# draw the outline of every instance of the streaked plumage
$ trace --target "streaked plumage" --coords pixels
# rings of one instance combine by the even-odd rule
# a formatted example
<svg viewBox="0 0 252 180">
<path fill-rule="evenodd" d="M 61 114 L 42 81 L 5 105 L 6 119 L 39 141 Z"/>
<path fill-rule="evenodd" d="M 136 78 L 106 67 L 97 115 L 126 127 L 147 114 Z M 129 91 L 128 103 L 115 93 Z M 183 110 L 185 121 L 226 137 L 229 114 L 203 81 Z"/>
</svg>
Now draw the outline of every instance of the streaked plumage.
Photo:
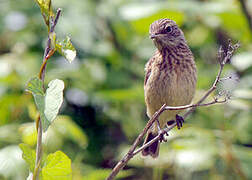
<svg viewBox="0 0 252 180">
<path fill-rule="evenodd" d="M 150 29 L 150 36 L 153 40 L 157 50 L 152 58 L 147 63 L 145 69 L 146 73 L 145 75 L 144 86 L 145 100 L 147 108 L 147 114 L 150 118 L 164 103 L 170 106 L 175 106 L 186 105 L 190 103 L 194 95 L 197 78 L 196 67 L 192 53 L 187 44 L 182 31 L 178 27 L 175 22 L 169 19 L 160 19 L 151 24 Z M 164 111 L 159 118 L 161 128 L 163 128 L 169 120 L 175 119 L 175 115 L 179 113 L 179 111 Z M 142 151 L 142 155 L 150 155 L 157 158 L 159 149 L 159 141 L 148 148 Z M 145 143 L 151 140 L 158 134 L 158 130 L 156 124 L 148 131 L 145 141 Z"/>
</svg>

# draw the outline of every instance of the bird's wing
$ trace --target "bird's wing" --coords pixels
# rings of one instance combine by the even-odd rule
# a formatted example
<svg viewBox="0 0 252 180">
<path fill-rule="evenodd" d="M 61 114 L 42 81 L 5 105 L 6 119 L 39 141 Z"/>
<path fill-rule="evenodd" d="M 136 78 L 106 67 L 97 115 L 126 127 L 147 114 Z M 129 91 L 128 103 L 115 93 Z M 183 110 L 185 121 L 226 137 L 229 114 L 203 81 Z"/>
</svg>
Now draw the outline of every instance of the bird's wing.
<svg viewBox="0 0 252 180">
<path fill-rule="evenodd" d="M 152 64 L 154 60 L 154 57 L 152 57 L 152 59 L 151 57 L 147 63 L 146 62 L 145 68 L 145 73 L 146 71 L 145 75 L 144 84 L 145 86 L 151 74 Z"/>
</svg>

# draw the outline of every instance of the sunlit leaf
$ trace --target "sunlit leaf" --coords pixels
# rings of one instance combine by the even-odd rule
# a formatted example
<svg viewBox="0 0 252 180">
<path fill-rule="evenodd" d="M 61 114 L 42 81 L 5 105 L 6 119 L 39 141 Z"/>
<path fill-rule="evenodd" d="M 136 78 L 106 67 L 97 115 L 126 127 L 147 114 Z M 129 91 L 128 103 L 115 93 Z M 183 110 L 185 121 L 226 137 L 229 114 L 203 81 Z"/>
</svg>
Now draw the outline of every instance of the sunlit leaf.
<svg viewBox="0 0 252 180">
<path fill-rule="evenodd" d="M 44 167 L 42 169 L 42 180 L 71 180 L 72 178 L 71 159 L 70 161 L 69 157 L 62 152 L 61 151 L 57 151 L 57 152 L 48 155 L 46 159 Z"/>
<path fill-rule="evenodd" d="M 35 150 L 31 149 L 27 144 L 21 143 L 23 144 L 19 144 L 19 146 L 23 153 L 22 156 L 25 161 L 26 161 L 29 166 L 30 171 L 34 172 L 32 171 L 34 171 L 36 156 Z"/>
<path fill-rule="evenodd" d="M 70 37 L 67 36 L 66 39 L 62 40 L 64 41 L 58 42 L 56 44 L 56 48 L 59 53 L 63 56 L 71 63 L 74 59 L 76 56 L 76 51 L 74 47 L 71 42 Z"/>
<path fill-rule="evenodd" d="M 64 83 L 62 80 L 56 79 L 51 81 L 50 82 L 48 85 L 48 89 L 46 90 L 45 101 L 45 108 L 44 113 L 47 120 L 51 123 L 56 117 L 58 113 L 60 108 L 63 101 L 63 95 Z"/>
<path fill-rule="evenodd" d="M 41 95 L 43 96 L 44 94 L 42 81 L 37 77 L 32 78 L 28 83 L 27 86 L 27 91 L 31 92 L 34 96 L 37 95 Z"/>
<path fill-rule="evenodd" d="M 27 90 L 33 94 L 37 108 L 40 114 L 40 118 L 42 121 L 42 126 L 44 131 L 46 131 L 47 130 L 49 126 L 56 117 L 59 111 L 59 109 L 63 101 L 63 96 L 64 82 L 61 80 L 56 79 L 51 81 L 48 85 L 48 89 L 46 90 L 46 94 L 44 94 L 42 85 L 42 81 L 38 78 L 34 78 L 29 81 L 28 85 Z"/>
<path fill-rule="evenodd" d="M 46 25 L 49 27 L 49 23 L 50 17 L 54 17 L 54 15 L 51 4 L 51 0 L 36 0 L 36 1 L 39 6 L 41 10 L 41 13 L 44 19 Z"/>
<path fill-rule="evenodd" d="M 27 88 L 27 91 L 32 93 L 33 97 L 34 97 L 35 103 L 40 114 L 40 119 L 42 120 L 42 124 L 43 128 L 47 126 L 48 126 L 48 124 L 44 114 L 45 102 L 45 98 L 44 100 L 45 95 L 43 91 L 43 85 L 41 80 L 37 77 L 33 78 L 28 82 Z M 47 124 L 46 126 L 44 125 Z"/>
</svg>

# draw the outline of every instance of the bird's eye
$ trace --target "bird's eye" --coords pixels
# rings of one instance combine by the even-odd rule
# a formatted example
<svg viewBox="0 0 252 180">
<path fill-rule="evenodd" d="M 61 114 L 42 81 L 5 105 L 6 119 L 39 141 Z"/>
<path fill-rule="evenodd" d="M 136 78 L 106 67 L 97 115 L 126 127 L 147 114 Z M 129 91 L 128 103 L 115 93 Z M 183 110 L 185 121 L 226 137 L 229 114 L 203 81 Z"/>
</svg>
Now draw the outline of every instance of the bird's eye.
<svg viewBox="0 0 252 180">
<path fill-rule="evenodd" d="M 169 26 L 165 29 L 166 33 L 170 33 L 172 31 L 172 27 L 170 26 Z"/>
</svg>

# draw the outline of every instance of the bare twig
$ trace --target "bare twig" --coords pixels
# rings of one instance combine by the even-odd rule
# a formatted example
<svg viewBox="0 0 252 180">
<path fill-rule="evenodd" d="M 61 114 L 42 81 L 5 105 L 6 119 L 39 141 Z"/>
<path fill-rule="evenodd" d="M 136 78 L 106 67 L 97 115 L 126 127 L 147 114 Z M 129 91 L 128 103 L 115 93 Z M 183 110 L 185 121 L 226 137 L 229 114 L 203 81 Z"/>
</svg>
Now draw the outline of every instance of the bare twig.
<svg viewBox="0 0 252 180">
<path fill-rule="evenodd" d="M 57 11 L 56 16 L 51 25 L 51 27 L 48 35 L 47 44 L 44 53 L 43 60 L 39 73 L 39 77 L 42 81 L 44 87 L 45 70 L 46 68 L 47 61 L 53 54 L 55 51 L 55 49 L 51 49 L 51 44 L 50 33 L 53 33 L 56 25 L 58 21 L 59 17 L 61 13 L 61 9 L 59 8 Z M 37 133 L 38 133 L 37 137 L 36 154 L 36 158 L 35 167 L 33 175 L 33 180 L 38 180 L 39 178 L 40 166 L 42 155 L 42 137 L 43 129 L 40 117 L 38 117 L 37 122 Z"/>
<path fill-rule="evenodd" d="M 223 103 L 227 101 L 228 97 L 223 100 L 218 100 L 218 98 L 216 98 L 212 101 L 207 103 L 202 103 L 210 94 L 216 90 L 217 85 L 220 80 L 221 75 L 225 64 L 231 58 L 234 53 L 235 50 L 239 47 L 239 43 L 238 43 L 234 45 L 230 42 L 229 43 L 228 51 L 225 55 L 221 46 L 218 52 L 218 56 L 220 64 L 220 68 L 213 84 L 211 87 L 205 94 L 197 103 L 190 105 L 181 106 L 175 107 L 166 106 L 165 104 L 157 111 L 147 123 L 144 129 L 139 135 L 134 142 L 130 149 L 127 153 L 116 165 L 108 177 L 107 180 L 112 180 L 128 162 L 128 161 L 145 148 L 149 146 L 156 141 L 161 140 L 161 138 L 177 125 L 174 123 L 170 126 L 167 128 L 162 129 L 157 136 L 147 143 L 143 145 L 143 146 L 136 150 L 136 149 L 144 135 L 146 134 L 148 130 L 152 125 L 164 111 L 169 110 L 176 110 L 191 109 L 185 113 L 183 117 L 184 119 L 192 113 L 197 107 L 202 106 L 207 106 L 219 103 Z"/>
<path fill-rule="evenodd" d="M 46 67 L 47 61 L 54 53 L 56 50 L 55 49 L 51 49 L 48 53 L 44 59 L 44 60 L 40 68 L 39 75 L 38 75 L 40 79 L 42 79 L 42 75 Z M 43 77 L 44 79 L 44 76 Z"/>
<path fill-rule="evenodd" d="M 246 4 L 247 1 L 245 0 L 240 0 L 241 8 L 248 22 L 249 27 L 252 34 L 252 16 L 249 11 Z"/>
<path fill-rule="evenodd" d="M 57 23 L 61 13 L 61 9 L 59 7 L 57 10 L 56 16 L 53 22 L 52 23 L 48 36 L 46 47 L 44 53 L 43 62 L 44 64 L 45 62 L 44 67 L 41 72 L 41 79 L 44 83 L 45 72 L 46 66 L 46 62 L 44 61 L 48 61 L 46 59 L 46 57 L 49 53 L 51 49 L 51 44 L 50 33 L 53 33 L 55 29 Z"/>
</svg>

